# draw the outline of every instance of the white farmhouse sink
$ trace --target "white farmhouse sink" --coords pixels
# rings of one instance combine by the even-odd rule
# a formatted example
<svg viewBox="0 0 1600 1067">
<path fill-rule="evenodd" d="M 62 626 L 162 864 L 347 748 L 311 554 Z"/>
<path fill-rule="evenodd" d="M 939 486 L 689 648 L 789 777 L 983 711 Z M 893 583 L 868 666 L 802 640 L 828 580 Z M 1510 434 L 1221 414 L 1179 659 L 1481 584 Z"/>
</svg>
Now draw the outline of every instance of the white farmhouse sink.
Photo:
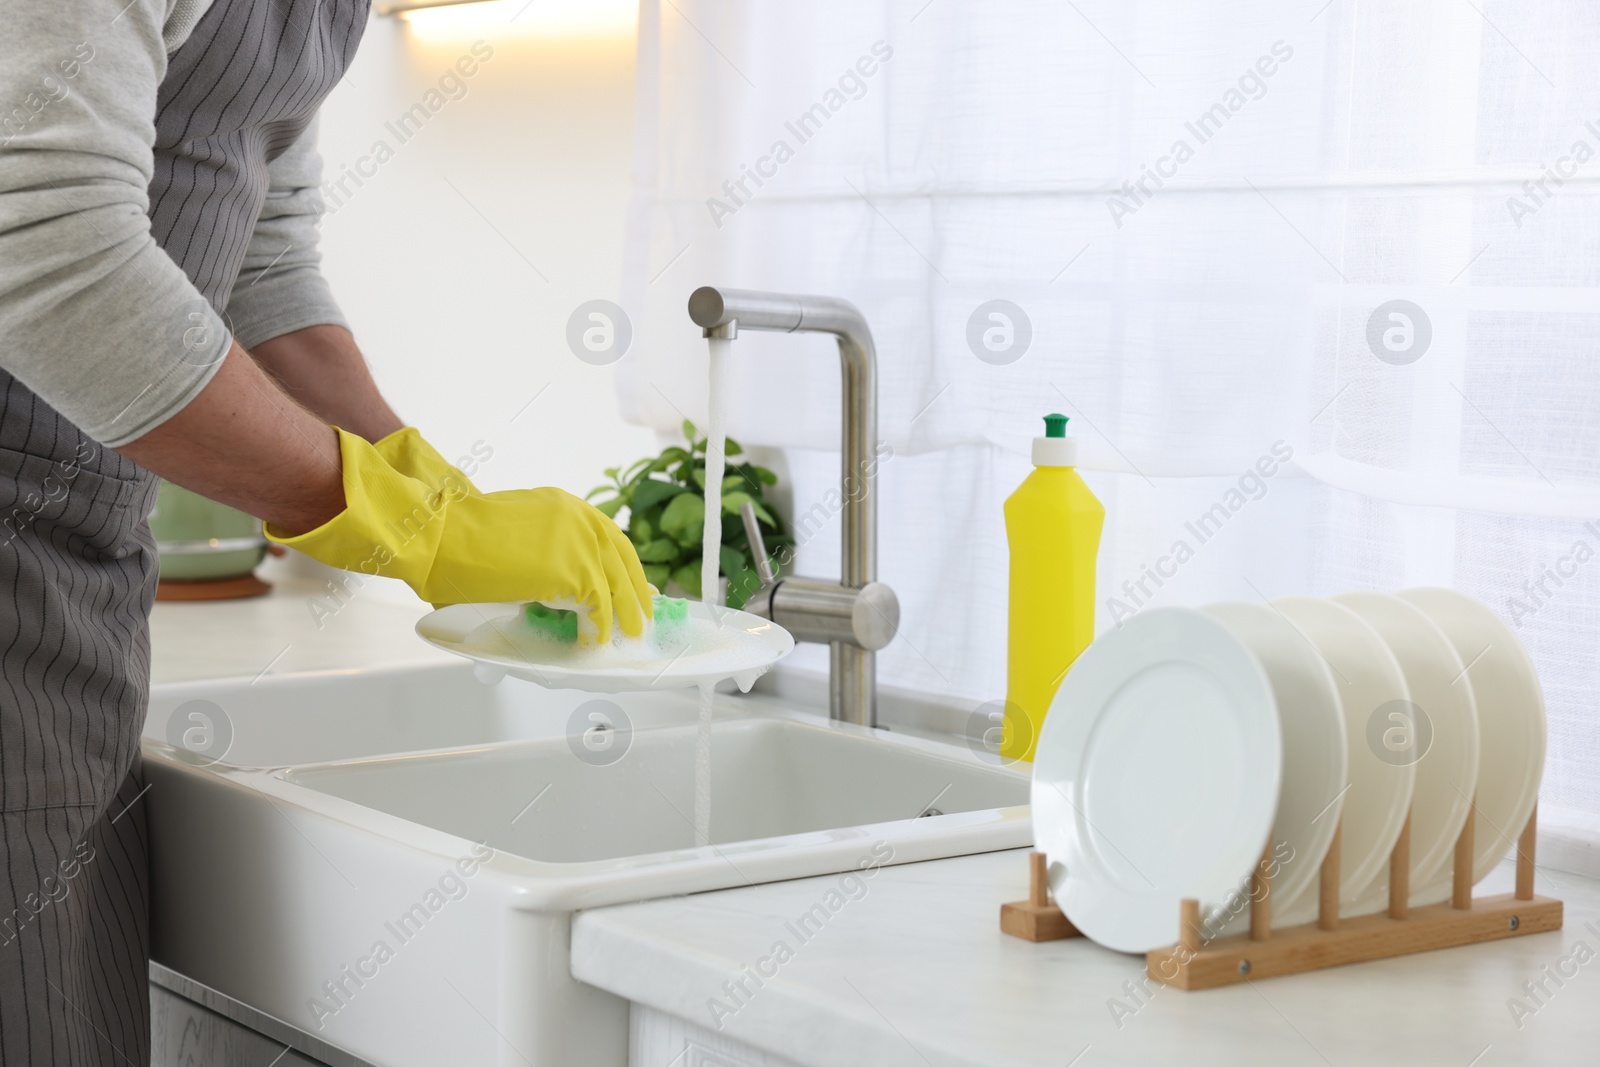
<svg viewBox="0 0 1600 1067">
<path fill-rule="evenodd" d="M 570 978 L 567 940 L 574 909 L 1026 845 L 1031 842 L 1025 774 L 984 764 L 964 746 L 834 724 L 763 697 L 719 697 L 713 736 L 712 844 L 693 847 L 695 695 L 691 692 L 614 697 L 634 725 L 626 755 L 604 767 L 577 757 L 566 735 L 568 716 L 591 697 L 510 681 L 491 689 L 474 682 L 469 666 L 450 666 L 158 686 L 146 738 L 152 865 L 153 956 L 160 962 L 382 1067 L 444 1063 L 623 1066 L 627 1057 L 627 1004 Z M 235 737 L 225 762 L 209 765 L 164 741 L 174 710 L 220 707 Z"/>
</svg>

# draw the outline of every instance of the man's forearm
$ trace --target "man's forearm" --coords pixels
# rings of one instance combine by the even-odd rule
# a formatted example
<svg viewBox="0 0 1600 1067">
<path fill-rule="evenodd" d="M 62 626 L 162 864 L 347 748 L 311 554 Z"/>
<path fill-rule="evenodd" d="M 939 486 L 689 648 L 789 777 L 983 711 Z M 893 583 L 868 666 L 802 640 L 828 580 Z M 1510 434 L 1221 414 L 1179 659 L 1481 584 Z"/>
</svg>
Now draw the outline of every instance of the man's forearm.
<svg viewBox="0 0 1600 1067">
<path fill-rule="evenodd" d="M 235 343 L 212 380 L 186 407 L 148 433 L 116 450 L 169 481 L 249 513 L 291 533 L 303 533 L 321 525 L 345 509 L 339 441 L 331 426 L 294 401 Z"/>
<path fill-rule="evenodd" d="M 350 331 L 338 326 L 319 325 L 285 334 L 257 345 L 250 353 L 258 364 L 297 402 L 328 423 L 373 442 L 405 426 L 383 398 Z"/>
</svg>

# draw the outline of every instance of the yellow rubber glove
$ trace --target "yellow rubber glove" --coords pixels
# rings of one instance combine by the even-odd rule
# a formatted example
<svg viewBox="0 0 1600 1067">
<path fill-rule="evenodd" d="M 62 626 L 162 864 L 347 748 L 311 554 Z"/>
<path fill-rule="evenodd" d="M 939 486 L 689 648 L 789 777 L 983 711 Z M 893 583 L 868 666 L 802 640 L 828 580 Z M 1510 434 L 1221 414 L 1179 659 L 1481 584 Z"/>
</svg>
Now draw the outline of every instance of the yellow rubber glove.
<svg viewBox="0 0 1600 1067">
<path fill-rule="evenodd" d="M 421 598 L 437 606 L 467 602 L 571 601 L 588 606 L 601 643 L 610 641 L 613 613 L 626 634 L 638 636 L 652 608 L 646 580 L 631 542 L 610 518 L 569 493 L 553 488 L 475 494 L 456 484 L 437 490 L 394 469 L 371 443 L 339 430 L 346 509 L 323 526 L 293 537 L 267 525 L 267 537 L 331 566 L 404 580 Z"/>
<path fill-rule="evenodd" d="M 380 456 L 398 472 L 421 481 L 431 489 L 438 490 L 447 486 L 452 478 L 460 483 L 468 493 L 478 494 L 479 490 L 458 467 L 448 461 L 429 444 L 415 427 L 406 427 L 374 442 L 373 446 Z"/>
</svg>

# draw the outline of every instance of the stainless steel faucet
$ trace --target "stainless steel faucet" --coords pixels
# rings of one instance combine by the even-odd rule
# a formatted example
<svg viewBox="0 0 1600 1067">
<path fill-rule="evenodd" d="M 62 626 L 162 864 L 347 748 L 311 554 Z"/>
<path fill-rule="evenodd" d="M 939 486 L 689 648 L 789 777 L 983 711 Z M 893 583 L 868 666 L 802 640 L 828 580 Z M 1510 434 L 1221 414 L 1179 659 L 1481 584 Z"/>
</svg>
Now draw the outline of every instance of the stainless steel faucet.
<svg viewBox="0 0 1600 1067">
<path fill-rule="evenodd" d="M 875 349 L 869 327 L 859 310 L 847 301 L 830 297 L 791 295 L 702 287 L 689 296 L 689 315 L 708 337 L 736 338 L 739 330 L 830 333 L 837 337 L 842 369 L 842 576 L 837 582 L 798 577 L 773 578 L 752 509 L 746 509 L 745 522 L 764 585 L 745 603 L 745 609 L 782 625 L 798 640 L 830 644 L 830 715 L 835 719 L 867 726 L 876 726 L 875 651 L 890 643 L 899 627 L 899 604 L 891 588 L 876 580 L 876 469 L 877 407 Z"/>
</svg>

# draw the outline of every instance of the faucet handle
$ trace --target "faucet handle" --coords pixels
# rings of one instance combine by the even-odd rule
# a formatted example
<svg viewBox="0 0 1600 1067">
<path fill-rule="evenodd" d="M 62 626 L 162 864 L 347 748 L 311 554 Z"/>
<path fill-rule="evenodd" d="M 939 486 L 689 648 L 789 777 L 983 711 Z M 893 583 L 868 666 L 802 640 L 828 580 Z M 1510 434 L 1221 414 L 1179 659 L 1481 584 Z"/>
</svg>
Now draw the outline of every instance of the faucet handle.
<svg viewBox="0 0 1600 1067">
<path fill-rule="evenodd" d="M 745 502 L 739 509 L 755 560 L 754 564 L 762 585 L 745 601 L 743 610 L 783 626 L 799 640 L 843 643 L 870 651 L 881 649 L 897 635 L 900 615 L 898 601 L 890 587 L 880 582 L 872 582 L 861 588 L 845 587 L 839 583 L 791 576 L 778 585 L 751 502 Z M 774 603 L 781 595 L 783 604 Z"/>
<path fill-rule="evenodd" d="M 752 502 L 747 501 L 740 505 L 740 514 L 754 558 L 754 566 L 763 586 L 771 586 L 776 579 L 768 557 L 764 540 Z"/>
</svg>

